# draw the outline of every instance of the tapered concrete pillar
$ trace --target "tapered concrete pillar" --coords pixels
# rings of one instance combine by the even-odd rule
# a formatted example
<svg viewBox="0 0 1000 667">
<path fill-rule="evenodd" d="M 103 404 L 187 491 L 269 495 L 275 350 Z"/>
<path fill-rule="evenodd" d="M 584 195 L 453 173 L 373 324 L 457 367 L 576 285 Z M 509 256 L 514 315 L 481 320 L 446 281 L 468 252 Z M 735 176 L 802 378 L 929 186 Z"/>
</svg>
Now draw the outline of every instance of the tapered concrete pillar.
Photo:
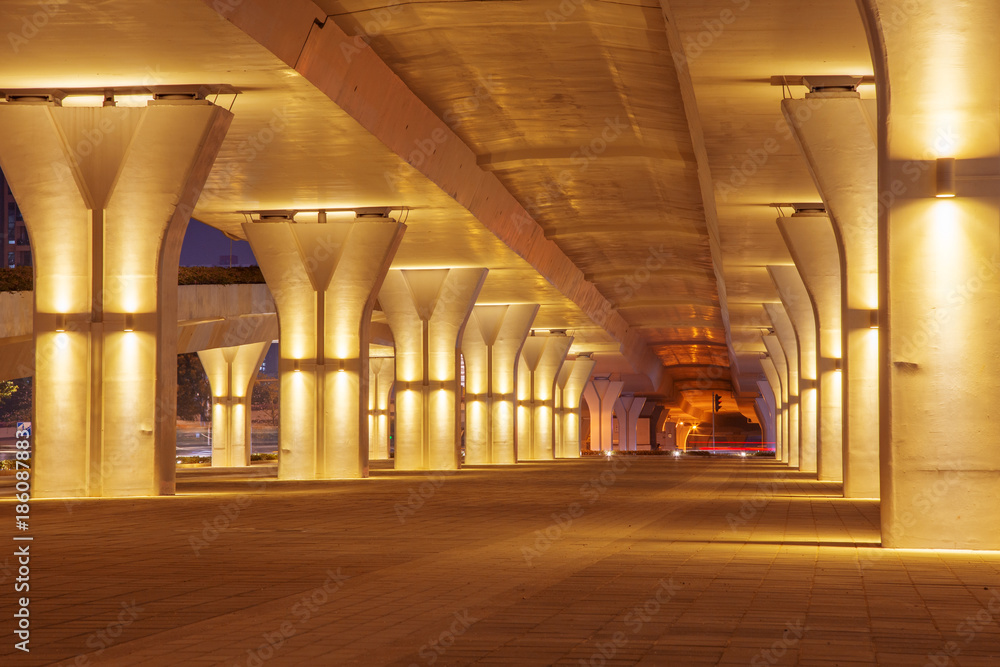
<svg viewBox="0 0 1000 667">
<path fill-rule="evenodd" d="M 389 408 L 390 396 L 395 376 L 394 369 L 394 359 L 390 357 L 369 358 L 369 459 L 374 460 L 386 460 L 390 458 L 389 453 L 390 439 Z"/>
<path fill-rule="evenodd" d="M 550 460 L 555 458 L 556 390 L 556 380 L 574 338 L 563 334 L 550 334 L 533 331 L 523 344 L 519 361 L 517 394 L 518 398 L 518 459 L 523 460 Z"/>
<path fill-rule="evenodd" d="M 694 428 L 694 424 L 684 421 L 686 422 L 678 422 L 676 429 L 677 437 L 677 448 L 683 451 L 687 451 L 687 445 L 688 437 Z"/>
<path fill-rule="evenodd" d="M 660 404 L 653 404 L 648 420 L 648 435 L 651 451 L 658 451 L 659 445 L 658 434 L 662 431 L 668 415 L 666 408 Z M 675 434 L 671 432 L 670 436 L 673 437 Z"/>
<path fill-rule="evenodd" d="M 586 384 L 583 395 L 587 402 L 590 418 L 590 426 L 591 434 L 590 447 L 591 451 L 611 451 L 613 447 L 613 417 L 614 405 L 624 385 L 622 381 L 613 381 L 607 378 L 594 378 Z"/>
<path fill-rule="evenodd" d="M 251 412 L 250 399 L 259 369 L 271 342 L 262 342 L 230 347 L 199 350 L 198 355 L 209 381 L 212 395 L 212 467 L 250 466 L 251 446 Z"/>
<path fill-rule="evenodd" d="M 776 460 L 788 463 L 788 448 L 786 444 L 786 433 L 787 411 L 785 390 L 772 357 L 768 356 L 760 360 L 761 365 L 764 372 L 769 390 L 774 399 L 775 419 L 774 432 L 776 452 Z"/>
<path fill-rule="evenodd" d="M 871 35 L 874 67 L 879 83 L 879 125 L 886 129 L 879 146 L 879 189 L 882 206 L 879 220 L 881 377 L 881 514 L 883 546 L 912 548 L 1000 549 L 996 500 L 1000 493 L 1000 370 L 997 364 L 1000 336 L 1000 59 L 996 58 L 1000 16 L 996 2 L 933 3 L 911 11 L 901 0 L 859 1 Z M 877 23 L 905 11 L 906 29 Z"/>
<path fill-rule="evenodd" d="M 457 470 L 460 465 L 459 345 L 467 322 L 487 274 L 487 269 L 455 269 L 399 270 L 390 270 L 378 297 L 393 333 L 396 349 L 395 426 L 395 469 L 400 470 Z"/>
<path fill-rule="evenodd" d="M 797 353 L 793 336 L 788 342 L 793 352 L 787 355 L 778 335 L 767 335 L 762 337 L 765 347 L 781 381 L 783 409 L 782 418 L 783 461 L 787 462 L 790 467 L 798 468 L 800 452 L 799 441 L 798 386 Z M 783 322 L 781 329 L 786 332 L 790 326 L 780 304 L 765 304 L 773 324 L 777 321 Z M 762 365 L 767 370 L 766 359 Z M 775 324 L 776 331 L 779 326 Z"/>
<path fill-rule="evenodd" d="M 31 238 L 34 263 L 34 323 L 35 367 L 32 492 L 39 497 L 118 496 L 170 494 L 174 492 L 177 337 L 177 268 L 184 231 L 233 115 L 207 102 L 152 103 L 142 108 L 64 108 L 44 103 L 7 103 L 0 106 L 0 164 L 21 209 Z"/>
<path fill-rule="evenodd" d="M 794 133 L 837 232 L 838 256 L 842 261 L 841 290 L 842 356 L 844 471 L 844 496 L 851 498 L 875 498 L 879 497 L 878 331 L 871 328 L 871 312 L 878 309 L 878 193 L 876 131 L 876 99 L 860 99 L 859 93 L 840 90 L 836 92 L 810 92 L 802 99 L 783 99 L 782 109 Z"/>
<path fill-rule="evenodd" d="M 802 212 L 791 217 L 778 219 L 779 229 L 796 264 L 796 269 L 807 291 L 817 332 L 816 359 L 816 372 L 819 385 L 818 456 L 817 468 L 819 481 L 842 481 L 844 452 L 843 427 L 842 342 L 841 317 L 841 263 L 833 226 L 826 215 L 809 214 Z"/>
<path fill-rule="evenodd" d="M 637 445 L 637 427 L 639 416 L 646 402 L 645 397 L 636 397 L 632 395 L 622 395 L 616 400 L 614 410 L 619 422 L 619 448 L 624 451 L 636 451 Z"/>
<path fill-rule="evenodd" d="M 777 460 L 776 436 L 777 412 L 777 406 L 775 398 L 768 381 L 762 380 L 757 382 L 758 390 L 761 394 L 756 400 L 756 409 L 760 423 L 762 434 L 763 446 L 768 447 L 775 445 L 776 455 Z"/>
<path fill-rule="evenodd" d="M 818 388 L 816 378 L 816 335 L 814 314 L 803 284 L 794 266 L 769 266 L 768 271 L 777 286 L 782 299 L 782 307 L 768 309 L 778 311 L 775 327 L 783 347 L 786 351 L 786 359 L 791 357 L 786 341 L 793 341 L 798 370 L 799 471 L 812 473 L 817 472 L 818 456 L 817 446 L 818 422 Z"/>
<path fill-rule="evenodd" d="M 466 450 L 465 463 L 472 465 L 511 465 L 517 463 L 517 413 L 515 402 L 518 362 L 522 347 L 538 310 L 537 304 L 515 304 L 511 305 L 478 305 L 474 307 L 462 338 L 462 352 L 465 364 L 466 410 L 465 442 Z"/>
<path fill-rule="evenodd" d="M 317 223 L 264 222 L 244 223 L 243 228 L 275 300 L 280 323 L 280 430 L 279 479 L 327 479 L 367 477 L 369 456 L 369 332 L 373 303 L 406 227 L 388 218 L 378 221 Z"/>
<path fill-rule="evenodd" d="M 556 458 L 579 458 L 581 453 L 582 395 L 588 380 L 596 363 L 591 357 L 579 356 L 574 359 L 566 359 L 560 369 L 556 385 L 556 428 L 555 441 Z"/>
</svg>

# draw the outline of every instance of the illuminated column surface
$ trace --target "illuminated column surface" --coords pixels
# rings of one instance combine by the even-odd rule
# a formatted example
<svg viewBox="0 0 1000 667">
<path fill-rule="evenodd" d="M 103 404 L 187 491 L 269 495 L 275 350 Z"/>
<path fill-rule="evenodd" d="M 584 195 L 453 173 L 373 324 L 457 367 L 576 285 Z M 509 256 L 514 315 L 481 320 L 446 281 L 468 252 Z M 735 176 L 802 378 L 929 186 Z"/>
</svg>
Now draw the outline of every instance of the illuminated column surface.
<svg viewBox="0 0 1000 667">
<path fill-rule="evenodd" d="M 463 334 L 461 347 L 465 365 L 465 391 L 466 421 L 465 430 L 466 464 L 475 465 L 501 464 L 510 465 L 517 463 L 517 440 L 515 398 L 518 359 L 523 345 L 539 307 L 535 304 L 516 304 L 512 305 L 478 305 L 474 307 Z"/>
<path fill-rule="evenodd" d="M 390 395 L 394 379 L 394 359 L 389 356 L 369 359 L 369 456 L 371 460 L 389 460 L 389 446 L 390 442 L 389 423 L 389 409 Z"/>
<path fill-rule="evenodd" d="M 838 251 L 842 253 L 844 270 L 841 277 L 842 371 L 844 497 L 853 498 L 879 498 L 878 330 L 872 328 L 872 313 L 878 309 L 878 196 L 876 129 L 876 99 L 860 99 L 859 93 L 841 90 L 836 92 L 809 92 L 804 99 L 784 99 L 782 108 L 802 151 L 837 232 Z"/>
<path fill-rule="evenodd" d="M 900 0 L 859 3 L 873 35 L 873 61 L 879 85 L 879 126 L 885 129 L 879 145 L 880 363 L 881 526 L 883 546 L 898 548 L 1000 549 L 996 500 L 1000 495 L 1000 368 L 997 364 L 1000 336 L 1000 59 L 982 54 L 997 54 L 1000 16 L 996 2 L 932 3 L 908 14 L 905 31 L 887 24 L 881 33 L 877 21 L 907 10 Z"/>
<path fill-rule="evenodd" d="M 788 450 L 785 431 L 787 419 L 787 407 L 785 401 L 784 387 L 777 369 L 773 360 L 768 352 L 768 356 L 763 357 L 760 361 L 770 392 L 774 400 L 774 413 L 775 417 L 774 432 L 776 447 L 776 459 L 788 463 Z"/>
<path fill-rule="evenodd" d="M 251 409 L 250 400 L 258 371 L 270 345 L 270 341 L 230 347 L 201 350 L 198 355 L 209 380 L 212 396 L 212 467 L 250 466 L 251 446 Z"/>
<path fill-rule="evenodd" d="M 833 227 L 828 216 L 801 212 L 791 217 L 778 219 L 778 227 L 795 262 L 798 274 L 807 291 L 813 312 L 814 327 L 817 331 L 816 350 L 816 373 L 819 386 L 819 410 L 817 456 L 818 479 L 824 481 L 842 481 L 844 449 L 843 434 L 843 394 L 841 362 L 842 337 L 841 324 L 841 263 Z"/>
<path fill-rule="evenodd" d="M 636 451 L 637 445 L 637 425 L 640 413 L 647 400 L 643 397 L 636 397 L 632 395 L 622 395 L 615 402 L 614 410 L 619 420 L 619 448 L 624 451 Z"/>
<path fill-rule="evenodd" d="M 694 424 L 690 422 L 678 422 L 676 428 L 677 448 L 685 452 L 687 448 L 687 440 L 689 435 L 694 428 Z"/>
<path fill-rule="evenodd" d="M 26 220 L 34 258 L 34 342 L 35 346 L 33 492 L 39 497 L 159 495 L 174 493 L 176 425 L 177 275 L 180 249 L 186 227 L 233 115 L 205 101 L 152 102 L 146 107 L 59 107 L 52 103 L 9 103 L 0 105 L 0 164 Z"/>
<path fill-rule="evenodd" d="M 341 222 L 292 223 L 288 220 L 244 223 L 243 228 L 275 300 L 280 324 L 280 446 L 278 479 L 327 479 L 367 477 L 369 456 L 369 330 L 375 297 L 406 227 L 388 218 L 372 220 Z"/>
<path fill-rule="evenodd" d="M 556 390 L 556 380 L 573 340 L 570 335 L 534 332 L 524 341 L 518 365 L 517 406 L 518 460 L 550 460 L 555 458 Z"/>
<path fill-rule="evenodd" d="M 586 384 L 583 395 L 587 402 L 590 418 L 591 441 L 590 442 L 590 451 L 611 451 L 613 447 L 613 412 L 615 403 L 624 385 L 623 381 L 613 381 L 608 378 L 598 378 L 594 377 Z"/>
<path fill-rule="evenodd" d="M 394 337 L 396 349 L 395 424 L 395 469 L 400 470 L 457 470 L 460 464 L 459 343 L 470 314 L 487 275 L 487 270 L 478 268 L 455 269 L 391 269 L 378 297 Z"/>
<path fill-rule="evenodd" d="M 556 385 L 556 419 L 555 452 L 556 458 L 579 458 L 581 451 L 582 394 L 596 362 L 589 356 L 579 356 L 574 359 L 566 359 L 560 369 Z"/>
<path fill-rule="evenodd" d="M 768 359 L 762 360 L 762 366 L 767 370 L 766 363 L 769 359 L 780 379 L 783 406 L 782 419 L 783 461 L 787 462 L 791 467 L 798 468 L 800 451 L 799 444 L 798 397 L 797 353 L 787 355 L 778 335 L 766 335 L 761 338 L 769 355 Z M 764 304 L 767 310 L 777 309 L 783 313 L 783 308 L 778 304 Z M 792 339 L 789 343 L 795 351 L 795 343 Z M 778 316 L 777 311 L 772 317 L 772 323 Z"/>
<path fill-rule="evenodd" d="M 765 444 L 772 443 L 776 443 L 776 426 L 778 423 L 778 416 L 777 405 L 774 394 L 768 381 L 766 380 L 761 380 L 756 383 L 761 396 L 756 400 L 757 409 L 761 422 L 762 434 Z M 776 459 L 781 460 L 777 455 L 777 445 L 776 448 Z"/>
<path fill-rule="evenodd" d="M 815 329 L 813 312 L 796 269 L 792 266 L 776 267 L 771 265 L 768 270 L 776 284 L 780 282 L 779 293 L 783 292 L 783 304 L 766 304 L 786 356 L 786 362 L 791 368 L 793 355 L 797 365 L 797 383 L 789 382 L 790 386 L 798 385 L 797 414 L 799 457 L 799 471 L 817 473 L 817 442 L 818 422 L 815 351 Z M 793 284 L 797 289 L 789 289 Z"/>
</svg>

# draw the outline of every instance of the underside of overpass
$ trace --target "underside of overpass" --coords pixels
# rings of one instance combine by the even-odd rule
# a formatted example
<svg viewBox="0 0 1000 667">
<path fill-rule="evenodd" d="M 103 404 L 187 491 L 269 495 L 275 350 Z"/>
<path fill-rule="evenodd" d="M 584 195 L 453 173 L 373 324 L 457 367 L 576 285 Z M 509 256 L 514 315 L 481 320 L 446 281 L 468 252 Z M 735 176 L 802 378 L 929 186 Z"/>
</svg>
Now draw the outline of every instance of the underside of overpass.
<svg viewBox="0 0 1000 667">
<path fill-rule="evenodd" d="M 281 479 L 364 478 L 393 395 L 398 470 L 453 470 L 461 466 L 462 422 L 483 464 L 576 457 L 588 436 L 591 449 L 610 449 L 612 414 L 634 444 L 639 415 L 685 439 L 688 427 L 721 411 L 757 423 L 779 462 L 824 481 L 843 483 L 846 498 L 882 498 L 883 541 L 889 546 L 996 548 L 998 531 L 982 504 L 1000 485 L 993 397 L 998 384 L 996 307 L 1000 284 L 996 181 L 1000 170 L 995 6 L 979 1 L 948 9 L 907 0 L 840 0 L 804 6 L 795 0 L 444 2 L 205 0 L 50 3 L 11 0 L 0 8 L 7 48 L 0 57 L 0 164 L 24 213 L 36 259 L 32 304 L 38 492 L 48 496 L 173 494 L 172 370 L 177 350 L 205 348 L 177 330 L 175 271 L 186 220 L 194 218 L 251 243 L 275 301 L 281 349 Z M 28 333 L 20 331 L 16 363 L 23 367 Z M 590 436 L 581 433 L 582 405 L 589 413 Z M 914 503 L 939 508 L 914 518 Z"/>
<path fill-rule="evenodd" d="M 487 664 L 997 664 L 1000 425 L 1000 5 L 990 0 L 944 3 L 925 0 L 531 0 L 382 2 L 377 0 L 6 0 L 0 14 L 0 167 L 19 208 L 1 212 L 30 234 L 34 290 L 0 296 L 0 379 L 33 374 L 32 429 L 18 428 L 18 471 L 0 477 L 4 494 L 19 492 L 16 544 L 44 560 L 15 634 L 24 644 L 0 647 L 0 656 L 23 655 L 32 628 L 36 662 L 135 664 Z M 191 218 L 250 243 L 266 285 L 177 287 L 180 247 Z M 177 354 L 198 351 L 213 388 L 213 469 L 179 471 L 175 461 Z M 278 463 L 251 466 L 248 399 L 260 361 L 276 337 L 281 405 Z M 711 422 L 729 440 L 757 427 L 769 458 L 694 457 L 683 449 L 719 445 L 697 425 Z M 637 457 L 645 427 L 673 439 Z M 240 571 L 259 564 L 270 582 L 247 582 Z"/>
</svg>

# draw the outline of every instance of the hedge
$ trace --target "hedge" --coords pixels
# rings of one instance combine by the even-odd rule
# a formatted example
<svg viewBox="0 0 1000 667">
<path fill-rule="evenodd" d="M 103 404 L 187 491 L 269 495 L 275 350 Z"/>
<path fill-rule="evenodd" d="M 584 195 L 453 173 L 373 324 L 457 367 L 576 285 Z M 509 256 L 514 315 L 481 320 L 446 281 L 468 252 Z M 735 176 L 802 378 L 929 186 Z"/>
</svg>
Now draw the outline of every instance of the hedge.
<svg viewBox="0 0 1000 667">
<path fill-rule="evenodd" d="M 255 266 L 248 267 L 180 267 L 178 279 L 178 285 L 218 285 L 241 284 L 261 284 L 265 282 L 259 267 Z M 0 292 L 10 292 L 29 291 L 33 289 L 33 278 L 32 267 L 17 267 L 13 268 L 0 268 Z"/>
</svg>

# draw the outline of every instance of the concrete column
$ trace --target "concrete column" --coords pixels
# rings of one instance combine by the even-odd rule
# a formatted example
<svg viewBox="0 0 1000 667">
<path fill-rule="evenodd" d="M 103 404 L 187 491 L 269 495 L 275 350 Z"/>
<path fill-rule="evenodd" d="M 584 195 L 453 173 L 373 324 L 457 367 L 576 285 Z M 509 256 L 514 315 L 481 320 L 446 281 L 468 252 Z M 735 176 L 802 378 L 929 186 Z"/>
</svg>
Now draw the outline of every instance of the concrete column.
<svg viewBox="0 0 1000 667">
<path fill-rule="evenodd" d="M 369 459 L 374 460 L 389 460 L 390 435 L 389 420 L 389 406 L 391 390 L 394 380 L 394 359 L 390 357 L 369 358 Z"/>
<path fill-rule="evenodd" d="M 651 449 L 655 451 L 659 449 L 658 442 L 658 433 L 662 432 L 668 416 L 668 411 L 662 404 L 656 404 L 653 408 L 652 412 L 649 418 L 649 436 Z M 672 438 L 672 442 L 676 445 L 675 433 L 671 433 Z"/>
<path fill-rule="evenodd" d="M 624 451 L 636 451 L 637 443 L 637 425 L 640 413 L 646 401 L 645 397 L 636 397 L 632 395 L 623 395 L 616 400 L 614 410 L 619 420 L 619 431 L 620 449 Z"/>
<path fill-rule="evenodd" d="M 798 377 L 798 393 L 797 402 L 799 438 L 799 471 L 817 473 L 818 453 L 817 448 L 818 418 L 818 389 L 816 379 L 815 328 L 813 312 L 803 285 L 794 266 L 777 267 L 773 266 L 767 269 L 782 293 L 783 305 L 773 309 L 776 304 L 767 304 L 769 311 L 776 310 L 771 318 L 778 318 L 775 327 L 786 354 L 786 361 L 790 361 L 789 346 L 794 346 Z"/>
<path fill-rule="evenodd" d="M 556 386 L 556 420 L 555 451 L 556 458 L 579 458 L 581 452 L 582 394 L 596 362 L 591 357 L 579 356 L 574 359 L 566 359 L 560 369 Z"/>
<path fill-rule="evenodd" d="M 757 385 L 760 396 L 756 401 L 756 406 L 762 431 L 762 439 L 766 447 L 776 442 L 777 406 L 775 397 L 767 380 L 759 380 Z M 778 459 L 776 446 L 776 459 Z"/>
<path fill-rule="evenodd" d="M 766 362 L 770 360 L 778 374 L 781 384 L 783 409 L 782 418 L 783 461 L 788 463 L 790 467 L 798 468 L 800 451 L 799 441 L 797 353 L 786 355 L 785 350 L 777 335 L 767 335 L 762 338 L 769 355 L 768 359 L 762 360 L 762 365 L 767 372 Z M 784 314 L 780 304 L 765 304 L 773 321 Z M 793 338 L 789 343 L 795 351 L 795 342 Z M 777 311 L 771 316 L 770 310 Z"/>
<path fill-rule="evenodd" d="M 406 227 L 388 218 L 378 221 L 295 224 L 287 221 L 244 223 L 243 228 L 274 297 L 279 316 L 281 404 L 279 479 L 326 479 L 367 477 L 368 473 L 369 433 L 369 331 L 374 300 Z"/>
<path fill-rule="evenodd" d="M 878 17 L 888 18 L 907 9 L 901 0 L 859 1 L 872 36 L 874 69 L 879 82 L 879 127 L 885 128 L 879 144 L 879 219 L 881 378 L 881 514 L 883 546 L 898 548 L 1000 549 L 996 500 L 1000 493 L 1000 371 L 997 364 L 1000 334 L 1000 59 L 996 58 L 1000 15 L 994 2 L 934 3 L 906 15 L 906 29 L 880 28 Z"/>
<path fill-rule="evenodd" d="M 468 319 L 486 277 L 487 269 L 467 268 L 463 269 L 390 270 L 378 298 L 393 334 L 396 348 L 395 427 L 395 469 L 400 470 L 457 470 L 460 465 L 459 345 Z"/>
<path fill-rule="evenodd" d="M 212 466 L 225 467 L 250 466 L 251 446 L 251 410 L 250 401 L 257 374 L 271 342 L 261 342 L 236 346 L 198 351 L 198 355 L 208 377 L 212 394 Z"/>
<path fill-rule="evenodd" d="M 687 440 L 689 435 L 694 428 L 694 424 L 690 422 L 685 421 L 683 422 L 678 422 L 676 429 L 677 435 L 677 448 L 683 451 L 687 451 Z"/>
<path fill-rule="evenodd" d="M 520 460 L 550 460 L 555 458 L 556 388 L 556 379 L 572 344 L 573 337 L 562 334 L 549 334 L 534 331 L 525 341 L 518 365 L 518 415 L 517 420 L 518 442 L 518 456 Z"/>
<path fill-rule="evenodd" d="M 843 390 L 844 496 L 850 498 L 875 498 L 879 497 L 878 408 L 878 331 L 871 328 L 870 313 L 878 308 L 878 195 L 875 99 L 862 100 L 857 92 L 809 92 L 804 99 L 783 99 L 782 109 L 800 146 L 835 228 L 841 266 L 842 382 Z"/>
<path fill-rule="evenodd" d="M 184 232 L 233 115 L 207 102 L 182 103 L 151 102 L 143 108 L 63 108 L 50 103 L 7 103 L 0 106 L 0 163 L 27 223 L 34 257 L 34 340 L 36 365 L 34 386 L 33 493 L 39 497 L 117 496 L 173 494 L 176 444 L 177 266 Z"/>
<path fill-rule="evenodd" d="M 620 381 L 613 381 L 607 378 L 594 378 L 586 384 L 583 395 L 587 402 L 590 416 L 591 442 L 590 447 L 591 451 L 611 451 L 613 447 L 613 415 L 614 405 L 624 384 Z"/>
<path fill-rule="evenodd" d="M 769 393 L 773 397 L 774 417 L 774 434 L 777 460 L 787 462 L 787 448 L 784 442 L 783 422 L 787 420 L 786 409 L 783 397 L 783 389 L 778 372 L 772 359 L 768 356 L 761 359 L 761 365 L 764 372 Z"/>
<path fill-rule="evenodd" d="M 522 347 L 539 308 L 537 304 L 518 304 L 514 305 L 475 305 L 462 338 L 462 352 L 465 364 L 466 410 L 465 442 L 466 450 L 465 463 L 472 465 L 514 465 L 517 461 L 517 412 L 514 405 L 518 362 Z"/>
<path fill-rule="evenodd" d="M 796 265 L 797 271 L 807 291 L 817 334 L 816 372 L 819 384 L 818 479 L 824 481 L 842 481 L 844 453 L 843 427 L 842 342 L 841 317 L 841 263 L 833 227 L 828 216 L 802 213 L 789 218 L 780 218 L 777 224 Z"/>
</svg>

